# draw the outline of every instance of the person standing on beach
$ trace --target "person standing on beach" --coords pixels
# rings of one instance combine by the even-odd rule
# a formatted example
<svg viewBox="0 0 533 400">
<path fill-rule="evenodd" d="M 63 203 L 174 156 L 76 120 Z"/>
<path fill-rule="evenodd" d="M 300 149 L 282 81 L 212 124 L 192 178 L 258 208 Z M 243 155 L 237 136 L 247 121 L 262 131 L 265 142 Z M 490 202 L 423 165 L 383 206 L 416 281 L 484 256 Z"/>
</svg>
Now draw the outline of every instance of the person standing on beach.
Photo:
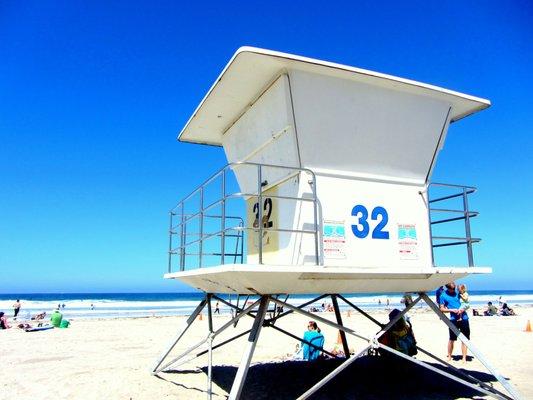
<svg viewBox="0 0 533 400">
<path fill-rule="evenodd" d="M 215 307 L 214 313 L 216 314 L 216 313 L 220 314 L 219 303 L 217 300 Z"/>
<path fill-rule="evenodd" d="M 16 318 L 19 313 L 21 306 L 20 300 L 18 298 L 14 304 L 13 303 L 14 313 L 14 319 L 16 319 Z"/>
<path fill-rule="evenodd" d="M 450 314 L 450 320 L 455 327 L 468 339 L 470 339 L 470 331 L 468 315 L 465 309 L 461 309 L 461 303 L 459 293 L 456 289 L 455 283 L 451 282 L 446 285 L 446 290 L 441 293 L 440 298 L 440 309 L 442 312 Z M 457 336 L 450 328 L 449 332 L 448 351 L 447 359 L 451 361 L 455 341 L 457 340 Z M 461 346 L 462 352 L 462 362 L 465 363 L 467 354 L 467 347 L 463 342 Z"/>
<path fill-rule="evenodd" d="M 437 290 L 435 295 L 436 297 L 436 304 L 439 305 L 440 305 L 440 301 L 441 295 L 444 291 L 444 287 L 442 286 L 440 286 Z"/>
</svg>

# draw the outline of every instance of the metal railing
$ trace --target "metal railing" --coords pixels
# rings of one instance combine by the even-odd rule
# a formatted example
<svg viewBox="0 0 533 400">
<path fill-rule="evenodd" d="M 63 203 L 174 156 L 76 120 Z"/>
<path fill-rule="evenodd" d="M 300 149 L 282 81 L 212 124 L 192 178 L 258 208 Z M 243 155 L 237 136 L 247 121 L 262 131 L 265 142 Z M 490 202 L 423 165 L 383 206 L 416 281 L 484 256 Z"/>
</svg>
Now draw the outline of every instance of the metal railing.
<svg viewBox="0 0 533 400">
<path fill-rule="evenodd" d="M 470 267 L 474 266 L 473 250 L 472 245 L 482 240 L 479 238 L 472 238 L 471 231 L 470 219 L 479 215 L 478 212 L 469 210 L 468 196 L 476 192 L 477 188 L 473 187 L 439 183 L 431 183 L 428 188 L 429 200 L 429 211 L 430 227 L 432 243 L 432 249 L 442 247 L 466 245 L 468 263 Z M 433 226 L 441 224 L 444 224 L 464 220 L 464 237 L 433 235 Z M 459 199 L 461 202 L 461 207 L 452 207 L 434 208 L 431 206 L 437 203 L 441 204 L 454 199 Z M 431 187 L 438 187 L 447 192 L 436 198 L 432 199 L 429 191 Z M 440 219 L 434 219 L 435 214 L 441 215 Z"/>
<path fill-rule="evenodd" d="M 246 162 L 237 162 L 228 164 L 214 174 L 191 193 L 179 202 L 170 212 L 168 273 L 172 272 L 173 266 L 173 257 L 178 256 L 180 272 L 186 270 L 186 257 L 197 256 L 193 269 L 204 267 L 204 256 L 220 256 L 219 264 L 226 264 L 226 257 L 233 257 L 233 263 L 244 262 L 244 249 L 245 231 L 257 236 L 259 265 L 263 263 L 263 233 L 269 231 L 276 232 L 310 234 L 314 235 L 315 261 L 319 265 L 319 241 L 318 202 L 316 192 L 316 177 L 312 170 L 304 168 Z M 263 205 L 263 197 L 283 200 L 313 203 L 313 229 L 285 229 L 267 226 L 263 221 L 263 207 L 257 206 L 257 226 L 247 226 L 241 217 L 227 215 L 227 203 L 229 199 L 244 198 L 256 197 L 258 205 Z M 268 194 L 266 197 L 263 192 L 268 183 L 263 178 L 265 169 L 282 169 L 290 172 L 281 182 L 303 173 L 310 175 L 308 182 L 312 188 L 312 197 L 285 196 Z M 229 170 L 234 170 L 238 168 L 255 168 L 257 172 L 257 189 L 251 193 L 237 192 L 227 193 L 227 174 Z M 206 188 L 220 178 L 220 196 L 208 205 L 204 204 Z M 214 232 L 204 233 L 205 222 L 210 219 L 220 219 L 220 228 Z M 217 250 L 205 251 L 206 240 L 220 238 Z M 186 212 L 186 203 L 198 195 L 199 199 L 195 212 Z M 198 219 L 198 232 L 188 232 L 187 225 Z M 227 251 L 227 238 L 235 238 L 236 242 L 232 252 Z M 220 215 L 206 213 L 219 205 L 221 209 Z M 188 251 L 193 244 L 198 246 L 198 252 Z"/>
</svg>

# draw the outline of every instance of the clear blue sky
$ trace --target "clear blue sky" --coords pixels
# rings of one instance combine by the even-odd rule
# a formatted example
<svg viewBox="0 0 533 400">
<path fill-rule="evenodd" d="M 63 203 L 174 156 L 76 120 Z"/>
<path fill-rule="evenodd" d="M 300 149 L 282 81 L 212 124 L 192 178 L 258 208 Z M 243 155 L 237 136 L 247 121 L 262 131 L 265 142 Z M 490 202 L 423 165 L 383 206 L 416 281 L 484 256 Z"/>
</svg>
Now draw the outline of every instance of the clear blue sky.
<svg viewBox="0 0 533 400">
<path fill-rule="evenodd" d="M 533 7 L 530 1 L 496 2 L 348 2 L 344 3 L 280 2 L 240 2 L 112 1 L 66 1 L 0 2 L 0 292 L 153 291 L 184 290 L 183 286 L 161 279 L 166 266 L 167 210 L 225 161 L 221 148 L 176 143 L 176 135 L 235 50 L 242 45 L 251 45 L 333 61 L 417 80 L 491 99 L 492 108 L 452 125 L 433 180 L 476 185 L 479 189 L 472 206 L 482 213 L 474 225 L 474 234 L 485 239 L 476 249 L 476 264 L 494 266 L 494 275 L 470 281 L 472 289 L 533 289 L 532 169 L 533 95 Z"/>
</svg>

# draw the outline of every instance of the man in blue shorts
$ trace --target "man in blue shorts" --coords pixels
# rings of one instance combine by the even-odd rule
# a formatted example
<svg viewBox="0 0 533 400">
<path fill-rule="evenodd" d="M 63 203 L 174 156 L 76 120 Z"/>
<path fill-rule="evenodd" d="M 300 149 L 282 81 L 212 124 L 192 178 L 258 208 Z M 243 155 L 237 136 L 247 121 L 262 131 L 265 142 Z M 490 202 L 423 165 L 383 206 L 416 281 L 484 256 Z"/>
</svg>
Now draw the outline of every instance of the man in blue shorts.
<svg viewBox="0 0 533 400">
<path fill-rule="evenodd" d="M 452 282 L 446 285 L 446 290 L 440 295 L 440 309 L 442 312 L 450 314 L 450 320 L 455 327 L 468 339 L 470 339 L 470 331 L 468 315 L 465 311 L 460 309 L 461 305 L 460 298 L 454 282 Z M 448 360 L 452 360 L 452 354 L 454 346 L 454 343 L 457 339 L 457 335 L 449 329 L 448 356 Z M 466 362 L 467 349 L 466 345 L 462 342 L 462 363 Z"/>
</svg>

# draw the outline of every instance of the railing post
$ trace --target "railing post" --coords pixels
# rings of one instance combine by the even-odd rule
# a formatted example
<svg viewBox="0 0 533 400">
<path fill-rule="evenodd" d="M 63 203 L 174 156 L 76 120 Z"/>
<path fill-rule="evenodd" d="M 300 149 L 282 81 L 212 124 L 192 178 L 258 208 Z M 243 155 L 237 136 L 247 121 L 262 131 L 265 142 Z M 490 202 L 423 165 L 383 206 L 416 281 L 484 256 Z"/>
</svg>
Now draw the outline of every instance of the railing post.
<svg viewBox="0 0 533 400">
<path fill-rule="evenodd" d="M 431 248 L 431 263 L 432 267 L 435 267 L 435 258 L 433 242 L 433 237 L 432 218 L 430 200 L 430 189 L 431 183 L 429 183 L 426 190 L 427 198 L 426 205 L 427 203 L 427 209 L 429 225 L 430 242 Z M 423 196 L 422 192 L 419 193 Z"/>
<path fill-rule="evenodd" d="M 263 216 L 262 193 L 262 167 L 259 163 L 258 168 L 258 193 L 257 197 L 258 211 L 258 223 L 259 227 L 258 234 L 258 254 L 259 264 L 263 264 L 263 240 L 262 242 L 263 234 Z"/>
<path fill-rule="evenodd" d="M 314 175 L 312 175 L 313 202 L 314 221 L 314 225 L 315 251 L 315 260 L 317 267 L 320 263 L 320 259 L 319 252 L 320 254 L 319 241 L 319 236 L 318 229 L 319 231 L 318 218 L 318 206 L 317 202 L 318 202 L 317 196 L 316 185 L 316 179 Z"/>
<path fill-rule="evenodd" d="M 464 212 L 465 220 L 464 218 L 465 224 L 465 231 L 467 244 L 467 250 L 469 267 L 473 267 L 474 265 L 472 246 L 471 236 L 470 223 L 470 219 L 468 201 L 468 197 L 467 199 L 468 193 L 467 188 L 463 187 L 463 204 Z"/>
<path fill-rule="evenodd" d="M 200 203 L 199 224 L 199 268 L 203 267 L 202 266 L 203 252 L 203 229 L 204 217 L 203 213 L 204 207 L 204 188 L 203 185 L 200 189 Z"/>
<path fill-rule="evenodd" d="M 222 207 L 221 214 L 222 212 L 221 219 L 221 265 L 225 264 L 225 214 L 226 188 L 225 190 L 226 182 L 226 170 L 225 168 L 222 172 L 222 201 L 221 205 Z"/>
<path fill-rule="evenodd" d="M 168 273 L 172 273 L 172 252 L 173 236 L 173 232 L 172 228 L 173 224 L 173 213 L 171 210 L 169 213 L 169 221 L 170 219 L 169 226 L 169 240 L 168 261 Z"/>
<path fill-rule="evenodd" d="M 184 272 L 185 266 L 185 257 L 186 249 L 185 251 L 186 236 L 185 215 L 185 211 L 184 202 L 182 202 L 181 205 L 181 222 L 180 229 L 181 227 L 180 248 L 180 270 Z"/>
<path fill-rule="evenodd" d="M 240 260 L 242 265 L 244 261 L 244 255 L 243 257 L 244 251 L 244 237 L 245 231 L 244 226 L 244 222 L 241 221 L 238 225 L 242 228 L 240 232 Z"/>
</svg>

